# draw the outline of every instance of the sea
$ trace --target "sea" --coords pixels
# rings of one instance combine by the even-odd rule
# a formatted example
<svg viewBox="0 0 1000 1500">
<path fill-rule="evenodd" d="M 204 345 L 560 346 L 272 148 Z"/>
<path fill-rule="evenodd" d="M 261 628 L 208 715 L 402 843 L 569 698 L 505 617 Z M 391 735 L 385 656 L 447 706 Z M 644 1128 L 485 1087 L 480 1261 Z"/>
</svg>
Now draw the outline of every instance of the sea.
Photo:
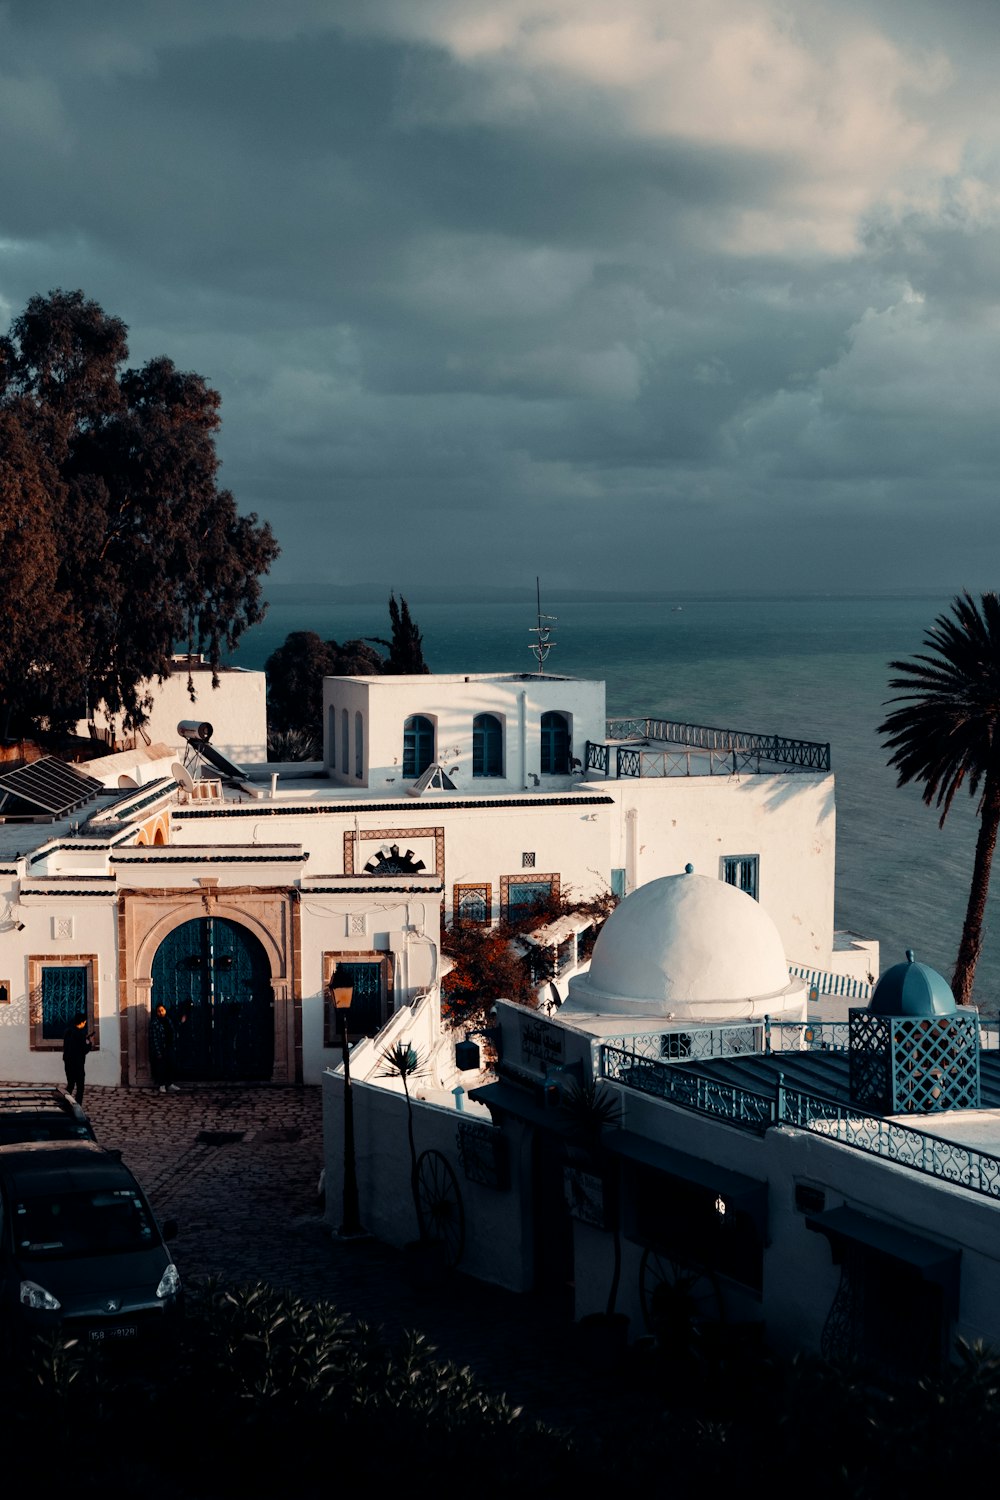
<svg viewBox="0 0 1000 1500">
<path fill-rule="evenodd" d="M 962 791 L 942 829 L 935 809 L 923 803 L 919 787 L 898 787 L 877 729 L 888 711 L 890 664 L 921 652 L 925 632 L 949 605 L 954 592 L 898 596 L 741 598 L 693 595 L 670 600 L 563 598 L 545 604 L 554 642 L 547 671 L 606 681 L 608 714 L 662 717 L 699 724 L 829 742 L 836 779 L 837 825 L 836 926 L 880 940 L 882 970 L 903 959 L 907 948 L 951 979 L 967 899 L 977 828 L 975 801 Z M 522 602 L 454 602 L 409 594 L 412 616 L 422 633 L 425 659 L 434 673 L 534 670 L 530 630 L 536 623 L 533 588 Z M 333 602 L 320 590 L 272 602 L 265 622 L 246 633 L 232 664 L 262 669 L 267 657 L 292 630 L 309 630 L 333 640 L 389 636 L 386 602 Z M 990 1014 L 1000 1009 L 1000 869 L 988 905 L 985 944 L 976 979 L 976 1002 Z"/>
</svg>

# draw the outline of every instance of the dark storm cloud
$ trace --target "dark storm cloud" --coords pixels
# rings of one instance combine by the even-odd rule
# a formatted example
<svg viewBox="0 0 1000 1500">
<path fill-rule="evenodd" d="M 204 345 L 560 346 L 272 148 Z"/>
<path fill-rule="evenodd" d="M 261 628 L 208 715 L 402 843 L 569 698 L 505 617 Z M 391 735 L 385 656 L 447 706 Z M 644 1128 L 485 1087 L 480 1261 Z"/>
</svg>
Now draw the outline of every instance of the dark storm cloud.
<svg viewBox="0 0 1000 1500">
<path fill-rule="evenodd" d="M 988 525 L 998 453 L 998 149 L 990 85 L 993 12 L 970 1 L 944 13 L 928 3 L 774 7 L 761 0 L 709 0 L 696 10 L 663 0 L 630 0 L 613 14 L 599 0 L 392 2 L 216 0 L 211 6 L 34 0 L 0 9 L 0 299 L 8 315 L 51 286 L 80 286 L 130 323 L 133 359 L 163 352 L 206 375 L 223 393 L 225 478 L 244 505 L 269 516 L 286 551 L 275 576 L 520 579 L 530 557 L 555 583 L 778 586 L 817 565 L 864 588 L 905 555 L 914 583 L 991 582 L 997 552 Z M 941 537 L 944 496 L 953 524 Z"/>
</svg>

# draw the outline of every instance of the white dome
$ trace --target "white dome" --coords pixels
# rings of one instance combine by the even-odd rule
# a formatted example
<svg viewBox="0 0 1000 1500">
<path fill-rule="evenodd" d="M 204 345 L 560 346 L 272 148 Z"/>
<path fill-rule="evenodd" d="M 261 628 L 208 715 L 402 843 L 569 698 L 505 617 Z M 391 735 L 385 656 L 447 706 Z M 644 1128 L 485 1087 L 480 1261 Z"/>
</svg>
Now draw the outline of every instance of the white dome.
<svg viewBox="0 0 1000 1500">
<path fill-rule="evenodd" d="M 806 987 L 801 980 L 791 981 L 782 942 L 772 919 L 752 897 L 720 880 L 689 873 L 657 879 L 635 890 L 612 913 L 598 936 L 589 972 L 571 980 L 564 1014 L 641 1015 L 654 1019 L 732 1019 L 802 1010 Z"/>
</svg>

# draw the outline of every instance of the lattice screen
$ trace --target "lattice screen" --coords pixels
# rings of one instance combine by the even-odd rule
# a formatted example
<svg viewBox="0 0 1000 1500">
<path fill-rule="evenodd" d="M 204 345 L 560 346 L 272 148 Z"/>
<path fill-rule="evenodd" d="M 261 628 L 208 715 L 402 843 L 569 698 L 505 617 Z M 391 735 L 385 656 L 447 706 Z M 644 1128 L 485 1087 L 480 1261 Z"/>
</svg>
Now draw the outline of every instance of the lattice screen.
<svg viewBox="0 0 1000 1500">
<path fill-rule="evenodd" d="M 856 1008 L 850 1012 L 850 1084 L 852 1101 L 886 1113 L 928 1113 L 960 1108 L 977 1108 L 980 1103 L 979 1022 L 977 1012 L 961 1011 L 947 1017 L 884 1017 Z"/>
</svg>

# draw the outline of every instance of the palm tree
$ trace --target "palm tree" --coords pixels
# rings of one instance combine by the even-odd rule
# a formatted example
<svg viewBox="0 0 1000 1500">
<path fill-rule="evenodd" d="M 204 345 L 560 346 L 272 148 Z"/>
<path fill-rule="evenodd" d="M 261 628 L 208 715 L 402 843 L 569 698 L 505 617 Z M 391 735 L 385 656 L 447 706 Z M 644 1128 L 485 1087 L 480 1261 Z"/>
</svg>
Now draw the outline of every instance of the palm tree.
<svg viewBox="0 0 1000 1500">
<path fill-rule="evenodd" d="M 969 899 L 952 984 L 958 1004 L 971 1004 L 975 969 L 982 948 L 984 915 L 993 855 L 1000 826 L 1000 595 L 985 591 L 978 603 L 967 591 L 953 599 L 949 612 L 938 617 L 923 639 L 929 652 L 889 666 L 904 675 L 890 679 L 890 687 L 902 690 L 886 704 L 898 703 L 878 730 L 893 753 L 888 763 L 898 769 L 898 786 L 912 781 L 923 783 L 923 801 L 941 808 L 940 825 L 944 823 L 957 792 L 966 781 L 971 796 L 979 793 L 978 815 L 980 820 Z"/>
</svg>

